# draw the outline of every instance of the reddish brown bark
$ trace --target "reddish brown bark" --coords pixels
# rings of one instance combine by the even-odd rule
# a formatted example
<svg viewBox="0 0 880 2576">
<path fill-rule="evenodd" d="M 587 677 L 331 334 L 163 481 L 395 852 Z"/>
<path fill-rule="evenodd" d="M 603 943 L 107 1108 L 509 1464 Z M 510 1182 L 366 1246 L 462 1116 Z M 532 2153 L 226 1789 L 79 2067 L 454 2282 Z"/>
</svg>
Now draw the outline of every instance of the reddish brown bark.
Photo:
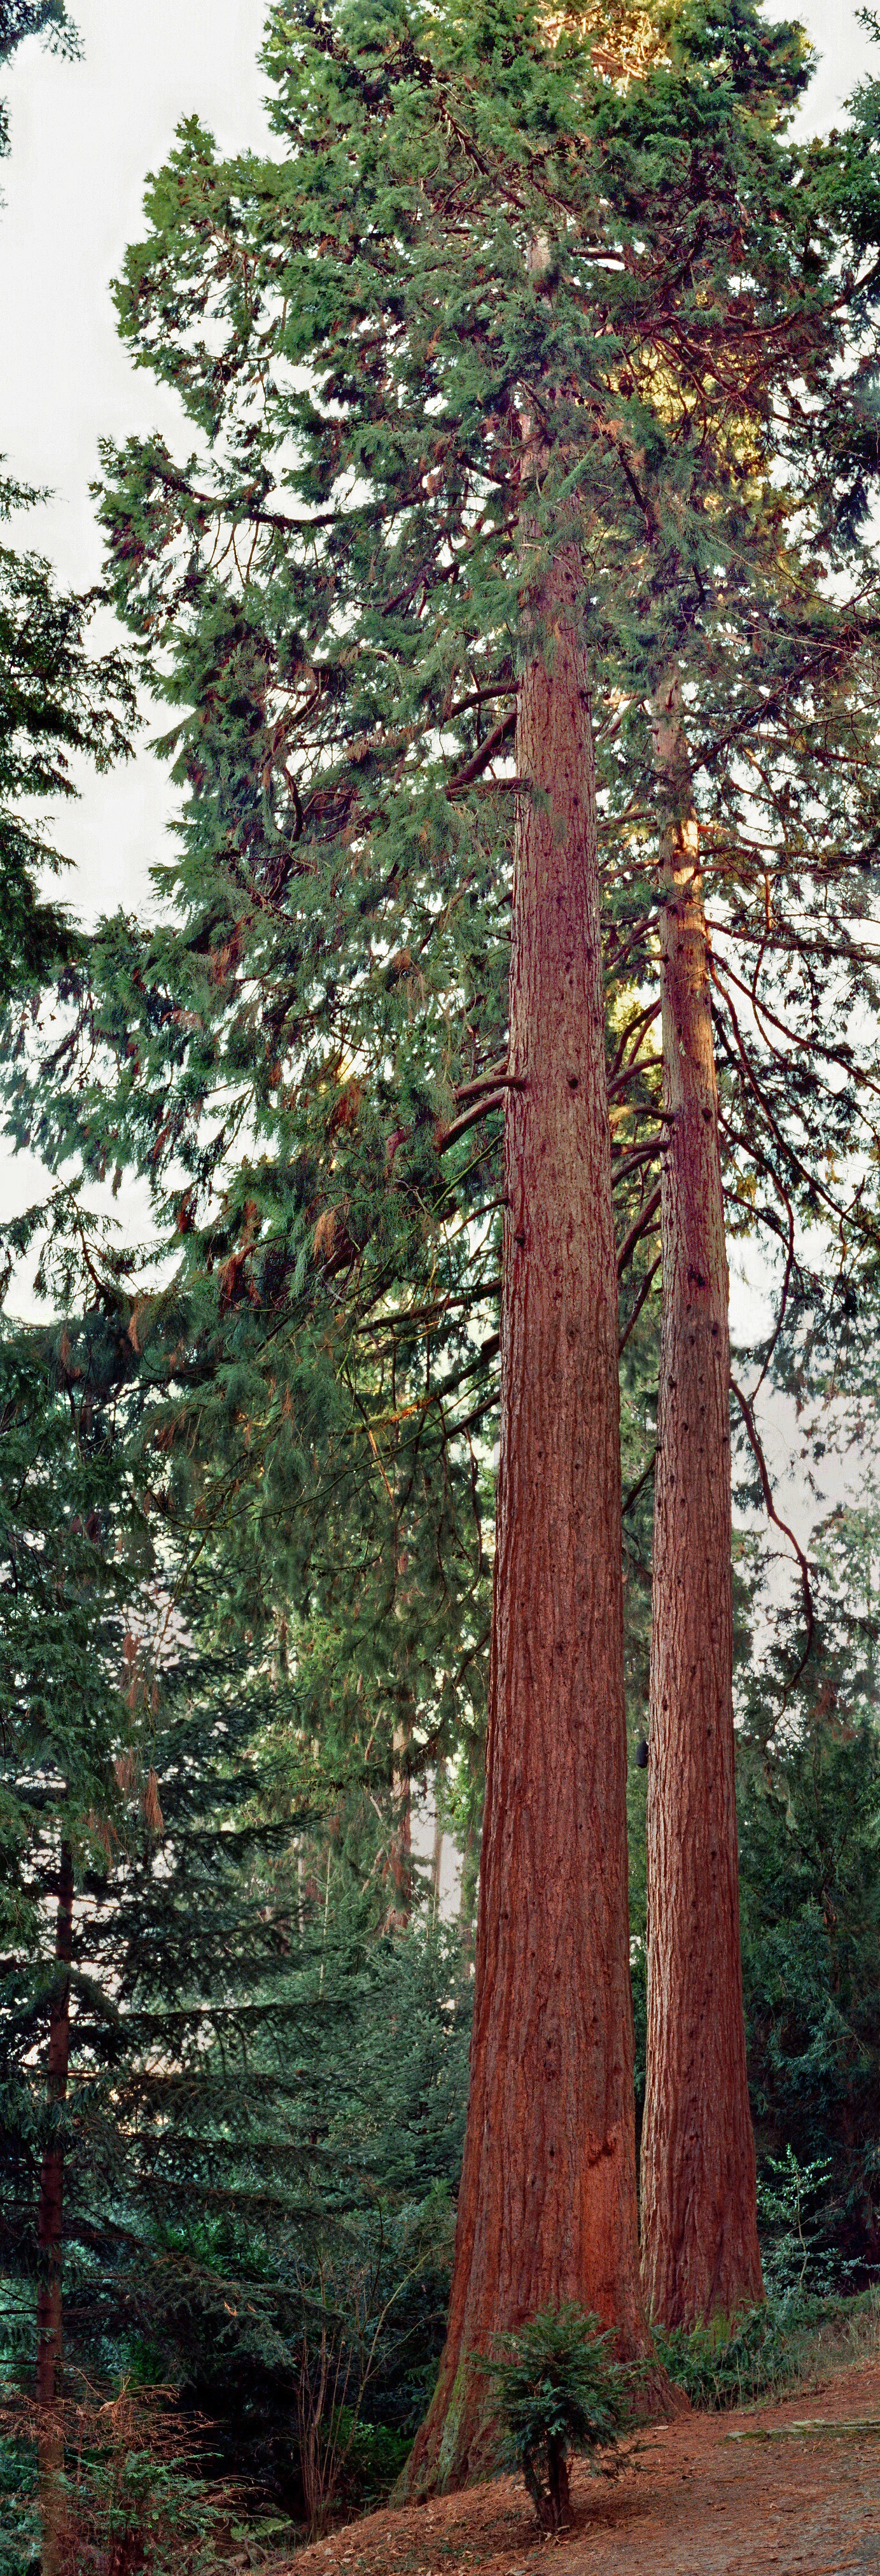
<svg viewBox="0 0 880 2576">
<path fill-rule="evenodd" d="M 655 1498 L 647 1847 L 648 1899 L 647 2081 L 641 2164 L 643 2282 L 648 2312 L 667 2326 L 692 2323 L 718 2310 L 731 2314 L 763 2297 L 755 2202 L 755 2157 L 748 2093 L 742 2002 L 732 1686 L 732 1618 L 728 1288 L 706 928 L 697 829 L 674 682 L 655 718 L 658 776 L 667 813 L 661 944 L 664 1104 L 670 1120 L 662 1177 L 663 1293 Z"/>
<path fill-rule="evenodd" d="M 64 2152 L 57 2124 L 53 2122 L 42 2160 L 37 2232 L 40 2260 L 37 2308 L 37 2399 L 47 2412 L 39 2443 L 43 2537 L 42 2556 L 43 2576 L 54 2576 L 58 2564 L 60 2500 L 59 2476 L 63 2463 L 63 2441 L 59 2412 L 63 2343 L 62 2280 Z M 47 2078 L 47 2096 L 51 2114 L 65 2101 L 68 2086 L 73 1899 L 73 1866 L 70 1845 L 61 1841 L 56 1928 L 56 1959 L 59 1970 L 51 1992 Z"/>
<path fill-rule="evenodd" d="M 583 582 L 580 552 L 570 544 L 546 577 L 539 602 L 543 642 L 519 682 L 516 771 L 530 786 L 520 797 L 515 847 L 510 1006 L 510 1070 L 522 1087 L 509 1090 L 505 1115 L 501 1423 L 489 1718 L 469 2106 L 447 2340 L 434 2399 L 407 2472 L 407 2492 L 460 2484 L 487 2460 L 489 2392 L 470 2357 L 542 2306 L 575 2300 L 618 2328 L 624 2353 L 647 2349 L 638 2273 L 627 1885 L 616 1278 L 600 949 L 595 791 L 587 671 L 577 625 Z"/>
</svg>

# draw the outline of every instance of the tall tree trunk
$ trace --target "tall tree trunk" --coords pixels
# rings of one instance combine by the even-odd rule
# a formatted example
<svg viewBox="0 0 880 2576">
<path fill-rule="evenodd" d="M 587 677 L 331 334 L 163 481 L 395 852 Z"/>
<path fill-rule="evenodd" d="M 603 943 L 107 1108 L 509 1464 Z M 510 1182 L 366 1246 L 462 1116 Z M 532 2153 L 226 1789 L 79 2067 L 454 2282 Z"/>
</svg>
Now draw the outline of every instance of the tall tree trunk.
<svg viewBox="0 0 880 2576">
<path fill-rule="evenodd" d="M 446 1765 L 441 1759 L 437 1761 L 434 1778 L 434 1798 L 435 1806 L 432 1863 L 432 1926 L 436 1926 L 439 1913 L 441 1890 L 443 1843 L 443 1804 L 446 1781 Z"/>
<path fill-rule="evenodd" d="M 648 1927 L 647 2081 L 641 2156 L 643 2283 L 649 2313 L 669 2327 L 749 2306 L 764 2297 L 756 2221 L 755 2156 L 748 2093 L 742 2000 L 732 1686 L 732 1617 L 728 1287 L 705 918 L 696 820 L 675 680 L 654 712 L 658 780 L 666 815 L 661 957 L 664 1104 L 670 1120 L 662 1176 L 663 1291 L 654 1528 L 647 1841 Z"/>
<path fill-rule="evenodd" d="M 469 1824 L 461 1852 L 461 1870 L 459 1892 L 459 1928 L 463 1952 L 469 1952 L 472 1947 L 476 1907 L 478 1895 L 479 1863 L 477 1851 L 477 1837 L 474 1825 Z"/>
<path fill-rule="evenodd" d="M 56 2576 L 59 2563 L 62 2499 L 60 2481 L 63 2464 L 63 2431 L 60 2414 L 62 2355 L 62 2272 L 64 2155 L 57 2122 L 53 2122 L 42 2160 L 37 2232 L 40 2260 L 37 2311 L 37 2399 L 44 2412 L 39 2438 L 43 2576 Z M 73 1899 L 73 1866 L 70 1845 L 61 1840 L 56 1929 L 56 1959 L 59 1970 L 51 1993 L 47 2086 L 50 2115 L 64 2103 L 68 2086 Z"/>
<path fill-rule="evenodd" d="M 408 1713 L 406 1720 L 394 1724 L 392 1749 L 392 1815 L 388 1849 L 390 1875 L 394 1892 L 385 1928 L 405 1929 L 410 1920 L 412 1901 L 412 1840 L 411 1785 L 412 1716 Z"/>
<path fill-rule="evenodd" d="M 595 789 L 587 671 L 578 625 L 584 582 L 579 548 L 562 549 L 533 603 L 542 643 L 519 681 L 516 772 L 528 784 L 518 803 L 513 892 L 509 1073 L 505 1126 L 501 1416 L 490 1694 L 469 2105 L 448 2331 L 436 2393 L 407 2470 L 406 2492 L 460 2485 L 488 2458 L 491 2396 L 470 2355 L 541 2307 L 573 2300 L 618 2328 L 624 2353 L 648 2349 L 638 2277 L 631 2002 L 628 1935 L 617 1299 L 600 947 Z"/>
</svg>

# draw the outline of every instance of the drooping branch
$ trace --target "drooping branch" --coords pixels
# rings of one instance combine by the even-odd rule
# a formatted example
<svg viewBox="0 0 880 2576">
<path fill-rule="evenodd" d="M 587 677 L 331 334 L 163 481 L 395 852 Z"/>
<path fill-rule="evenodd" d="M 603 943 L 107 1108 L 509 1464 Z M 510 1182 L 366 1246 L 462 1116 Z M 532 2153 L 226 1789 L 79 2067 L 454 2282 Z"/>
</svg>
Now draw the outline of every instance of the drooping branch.
<svg viewBox="0 0 880 2576">
<path fill-rule="evenodd" d="M 737 1400 L 757 1466 L 768 1518 L 788 1539 L 799 1564 L 807 1631 L 806 1646 L 797 1668 L 784 1687 L 782 1706 L 784 1710 L 792 1693 L 801 1679 L 811 1653 L 815 1622 L 814 1608 L 807 1559 L 791 1527 L 783 1521 L 776 1508 L 763 1449 L 755 1422 L 752 1404 L 731 1376 L 731 1391 Z"/>
<path fill-rule="evenodd" d="M 643 1490 L 653 1475 L 657 1456 L 657 1449 L 655 1445 L 640 1476 L 624 1496 L 622 1504 L 622 1519 L 626 1518 Z"/>
<path fill-rule="evenodd" d="M 829 1046 L 814 1032 L 807 1039 L 783 1022 L 757 993 L 756 982 L 760 961 L 760 957 L 756 962 L 752 985 L 746 985 L 727 960 L 715 961 L 715 983 L 720 991 L 719 974 L 723 976 L 739 990 L 750 1003 L 758 1021 L 765 1020 L 783 1036 L 791 1046 L 812 1057 L 817 1056 L 826 1063 L 836 1065 L 845 1073 L 847 1080 L 880 1094 L 880 1083 L 855 1061 L 852 1049 Z M 762 1029 L 765 1042 L 777 1061 L 784 1063 L 784 1058 Z"/>
<path fill-rule="evenodd" d="M 618 1357 L 621 1356 L 644 1304 L 661 1261 L 661 1255 L 658 1253 L 653 1264 L 645 1276 L 625 1328 L 618 1345 Z"/>
<path fill-rule="evenodd" d="M 651 1228 L 660 1205 L 661 1191 L 659 1185 L 638 1213 L 622 1243 L 617 1255 L 617 1272 L 620 1279 L 641 1236 Z"/>
<path fill-rule="evenodd" d="M 448 799 L 461 792 L 477 779 L 495 756 L 504 740 L 516 730 L 516 710 L 515 705 L 500 719 L 468 761 L 447 784 L 445 792 Z"/>
<path fill-rule="evenodd" d="M 714 967 L 710 966 L 713 981 L 723 1000 L 733 1029 L 737 1053 L 748 1084 L 782 1154 L 807 1189 L 822 1199 L 838 1221 L 842 1212 L 839 1204 L 815 1172 L 808 1169 L 780 1128 L 759 1081 L 746 1046 L 731 997 L 719 982 Z"/>
<path fill-rule="evenodd" d="M 782 1329 L 787 1309 L 794 1259 L 794 1211 L 790 1201 L 786 1198 L 789 1233 L 785 1267 L 778 1316 L 751 1399 L 752 1405 L 767 1375 L 771 1359 Z"/>
<path fill-rule="evenodd" d="M 485 1093 L 447 1127 L 438 1131 L 434 1137 L 438 1154 L 442 1154 L 467 1131 L 490 1113 L 502 1107 L 504 1100 L 504 1085 L 497 1081 L 493 1088 Z"/>
</svg>

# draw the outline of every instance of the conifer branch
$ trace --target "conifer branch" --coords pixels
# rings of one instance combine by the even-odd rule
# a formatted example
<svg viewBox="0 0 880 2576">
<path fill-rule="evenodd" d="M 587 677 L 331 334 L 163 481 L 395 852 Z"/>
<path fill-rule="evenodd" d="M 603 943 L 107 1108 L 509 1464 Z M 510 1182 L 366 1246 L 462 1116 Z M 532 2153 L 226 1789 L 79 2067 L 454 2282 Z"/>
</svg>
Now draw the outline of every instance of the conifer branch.
<svg viewBox="0 0 880 2576">
<path fill-rule="evenodd" d="M 626 1518 L 645 1486 L 653 1475 L 657 1457 L 657 1449 L 656 1444 L 640 1476 L 628 1491 L 622 1502 L 622 1519 Z"/>
<path fill-rule="evenodd" d="M 516 711 L 515 707 L 501 718 L 469 760 L 447 785 L 445 791 L 448 798 L 456 795 L 478 778 L 494 757 L 503 741 L 516 729 Z"/>
<path fill-rule="evenodd" d="M 617 1272 L 620 1279 L 630 1260 L 635 1247 L 644 1233 L 651 1229 L 661 1200 L 661 1190 L 659 1184 L 642 1210 L 638 1213 L 622 1243 L 617 1255 Z"/>
<path fill-rule="evenodd" d="M 619 1181 L 635 1169 L 646 1163 L 655 1162 L 667 1148 L 668 1139 L 662 1129 L 659 1133 L 645 1140 L 643 1144 L 631 1148 L 619 1149 L 612 1145 L 612 1188 L 616 1187 Z"/>
<path fill-rule="evenodd" d="M 509 1084 L 496 1083 L 494 1087 L 480 1098 L 446 1128 L 434 1133 L 437 1153 L 442 1154 L 467 1131 L 479 1121 L 504 1105 L 505 1091 Z"/>
<path fill-rule="evenodd" d="M 661 1263 L 662 1256 L 659 1252 L 644 1278 L 625 1328 L 618 1345 L 618 1358 L 621 1356 L 633 1330 Z"/>
<path fill-rule="evenodd" d="M 792 1529 L 781 1518 L 776 1509 L 763 1449 L 756 1426 L 751 1403 L 731 1375 L 730 1386 L 739 1406 L 752 1450 L 756 1460 L 766 1510 L 769 1519 L 788 1539 L 799 1564 L 807 1631 L 805 1650 L 795 1672 L 785 1685 L 782 1704 L 783 1713 L 794 1690 L 800 1681 L 811 1653 L 815 1621 L 814 1608 L 807 1559 Z"/>
</svg>

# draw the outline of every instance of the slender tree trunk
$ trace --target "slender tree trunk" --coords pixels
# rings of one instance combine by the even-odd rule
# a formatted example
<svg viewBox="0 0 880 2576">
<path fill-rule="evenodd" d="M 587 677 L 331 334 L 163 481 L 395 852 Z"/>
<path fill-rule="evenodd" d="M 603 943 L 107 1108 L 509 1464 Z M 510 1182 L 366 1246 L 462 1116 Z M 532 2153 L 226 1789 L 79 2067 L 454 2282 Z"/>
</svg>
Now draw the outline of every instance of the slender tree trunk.
<svg viewBox="0 0 880 2576">
<path fill-rule="evenodd" d="M 670 1118 L 662 1178 L 663 1296 L 655 1499 L 647 1839 L 648 1927 L 647 2082 L 641 2157 L 643 2281 L 648 2312 L 669 2327 L 749 2306 L 764 2297 L 756 2221 L 755 2156 L 748 2093 L 742 2000 L 732 1686 L 732 1616 L 728 1289 L 706 931 L 695 816 L 676 688 L 672 681 L 655 716 L 658 774 L 667 816 L 661 942 L 664 1104 Z"/>
<path fill-rule="evenodd" d="M 490 2393 L 470 2357 L 543 2306 L 573 2300 L 618 2328 L 624 2353 L 648 2350 L 638 2277 L 631 2002 L 628 1937 L 617 1302 L 600 947 L 595 792 L 587 670 L 578 631 L 584 572 L 577 546 L 562 549 L 533 604 L 542 644 L 519 682 L 516 771 L 529 785 L 519 800 L 514 867 L 509 1066 L 518 1087 L 508 1091 L 505 1123 L 501 1421 L 489 1717 L 469 2105 L 447 2340 L 435 2396 L 406 2473 L 406 2492 L 463 2484 L 490 2456 Z"/>
<path fill-rule="evenodd" d="M 551 2436 L 548 2443 L 548 2478 L 550 2501 L 550 2529 L 559 2532 L 570 2524 L 570 2490 L 566 2449 L 564 2439 L 559 2436 Z"/>
<path fill-rule="evenodd" d="M 434 1787 L 435 1811 L 432 1862 L 432 1926 L 436 1925 L 439 1913 L 441 1889 L 443 1841 L 442 1811 L 446 1777 L 446 1766 L 442 1761 L 438 1761 L 435 1772 Z"/>
<path fill-rule="evenodd" d="M 412 1901 L 412 1835 L 410 1766 L 412 1739 L 412 1721 L 409 1717 L 406 1722 L 396 1722 L 393 1733 L 392 1758 L 392 1818 L 388 1849 L 390 1871 L 394 1894 L 387 1921 L 389 1927 L 405 1929 L 410 1920 Z"/>
<path fill-rule="evenodd" d="M 476 1847 L 477 1838 L 474 1826 L 469 1825 L 461 1853 L 461 1870 L 459 1890 L 459 1929 L 462 1951 L 467 1954 L 472 1949 L 478 1888 L 479 1863 Z"/>
<path fill-rule="evenodd" d="M 39 2438 L 43 2576 L 57 2576 L 61 2538 L 63 2438 L 60 2410 L 62 2358 L 62 2277 L 64 2153 L 57 2126 L 53 2124 L 42 2160 L 37 2235 L 41 2255 L 37 2308 L 37 2401 L 45 2411 Z M 50 2113 L 64 2103 L 68 2086 L 73 1898 L 73 1866 L 70 1845 L 61 1841 L 56 1930 L 56 1959 L 60 1969 L 51 1995 L 47 2085 Z"/>
</svg>

